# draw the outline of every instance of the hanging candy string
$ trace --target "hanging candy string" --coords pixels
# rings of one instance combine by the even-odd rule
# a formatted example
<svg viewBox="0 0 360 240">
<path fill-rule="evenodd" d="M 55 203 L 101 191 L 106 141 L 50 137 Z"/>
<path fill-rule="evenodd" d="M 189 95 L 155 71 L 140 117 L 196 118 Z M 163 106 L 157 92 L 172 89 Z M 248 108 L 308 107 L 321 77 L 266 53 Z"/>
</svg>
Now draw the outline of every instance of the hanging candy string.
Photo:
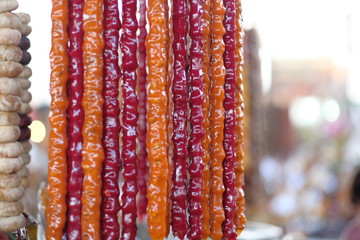
<svg viewBox="0 0 360 240">
<path fill-rule="evenodd" d="M 52 36 L 50 56 L 51 73 L 50 78 L 50 93 L 51 97 L 49 121 L 51 129 L 49 139 L 48 185 L 48 201 L 46 209 L 46 219 L 47 223 L 46 234 L 46 239 L 53 240 L 61 240 L 66 220 L 66 213 L 67 209 L 66 202 L 67 186 L 66 188 L 67 176 L 67 162 L 66 151 L 68 143 L 67 134 L 67 122 L 66 115 L 68 104 L 67 87 L 69 63 L 67 53 L 68 37 L 67 33 L 68 21 L 68 0 L 52 0 Z"/>
<path fill-rule="evenodd" d="M 122 20 L 123 24 L 123 34 L 121 40 L 121 47 L 123 54 L 122 62 L 123 78 L 122 88 L 123 106 L 122 122 L 123 126 L 122 143 L 123 177 L 124 183 L 123 181 L 122 206 L 122 226 L 121 239 L 135 239 L 137 227 L 136 226 L 137 211 L 136 206 L 136 196 L 138 191 L 137 184 L 137 158 L 136 149 L 137 127 L 138 112 L 137 111 L 138 103 L 136 91 L 137 74 L 136 73 L 138 65 L 137 60 L 137 49 L 136 34 L 138 27 L 136 16 L 137 2 L 136 0 L 128 0 L 122 2 L 123 6 L 123 16 Z"/>
<path fill-rule="evenodd" d="M 173 122 L 173 132 L 172 139 L 174 147 L 173 152 L 173 158 L 174 168 L 172 178 L 173 183 L 171 201 L 172 199 L 171 212 L 171 223 L 173 234 L 183 240 L 187 232 L 186 209 L 187 205 L 186 196 L 187 164 L 187 99 L 188 95 L 187 90 L 187 75 L 186 70 L 187 44 L 188 10 L 185 0 L 174 0 L 173 5 L 173 29 L 174 39 L 172 47 L 173 47 L 174 61 L 173 65 L 174 71 L 174 76 L 172 86 L 173 101 L 174 103 L 172 116 Z"/>
<path fill-rule="evenodd" d="M 84 92 L 82 104 L 84 109 L 84 123 L 82 131 L 83 137 L 83 158 L 82 167 L 84 171 L 82 202 L 82 214 L 81 218 L 82 232 L 82 239 L 87 239 L 96 240 L 101 238 L 100 231 L 100 217 L 101 193 L 101 173 L 102 163 L 104 159 L 104 153 L 102 144 L 103 122 L 103 113 L 102 109 L 104 100 L 102 95 L 103 85 L 103 50 L 104 46 L 103 35 L 103 17 L 102 8 L 103 4 L 102 0 L 86 0 L 84 6 L 84 20 L 83 24 L 84 32 L 83 50 L 84 72 Z"/>
<path fill-rule="evenodd" d="M 205 240 L 210 234 L 210 211 L 209 207 L 210 185 L 210 146 L 211 142 L 210 119 L 210 91 L 210 53 L 211 39 L 210 30 L 211 16 L 210 12 L 211 4 L 211 0 L 203 0 L 203 15 L 202 19 L 203 37 L 203 90 L 204 94 L 203 111 L 203 121 L 204 135 L 202 140 L 203 156 L 204 167 L 203 171 L 202 180 L 202 186 L 203 190 L 202 199 L 203 218 L 202 231 L 202 236 Z"/>
<path fill-rule="evenodd" d="M 211 48 L 211 76 L 210 101 L 212 104 L 210 114 L 211 138 L 211 148 L 210 157 L 211 155 L 210 168 L 211 175 L 210 182 L 210 200 L 211 232 L 210 237 L 214 239 L 222 239 L 222 224 L 224 220 L 223 197 L 224 188 L 223 181 L 223 159 L 225 158 L 225 154 L 223 145 L 224 133 L 224 111 L 223 102 L 225 97 L 224 94 L 225 72 L 223 58 L 224 49 L 223 36 L 226 33 L 222 22 L 224 17 L 225 11 L 222 0 L 213 0 L 212 13 L 211 37 L 212 41 Z"/>
<path fill-rule="evenodd" d="M 140 32 L 138 38 L 138 65 L 139 63 L 138 72 L 138 97 L 139 103 L 138 107 L 139 111 L 138 128 L 138 185 L 139 191 L 138 210 L 140 221 L 143 220 L 146 214 L 147 200 L 147 185 L 149 174 L 148 175 L 149 170 L 147 152 L 146 147 L 146 136 L 147 132 L 146 119 L 147 112 L 146 105 L 146 101 L 147 97 L 146 90 L 147 77 L 146 66 L 146 51 L 145 40 L 147 35 L 146 28 L 146 0 L 139 0 L 139 12 L 140 16 L 139 23 L 139 28 Z"/>
<path fill-rule="evenodd" d="M 188 239 L 202 239 L 202 208 L 201 204 L 202 190 L 202 174 L 204 166 L 202 159 L 203 149 L 202 151 L 201 141 L 204 134 L 202 109 L 203 99 L 203 95 L 202 86 L 203 82 L 202 69 L 203 47 L 202 34 L 202 1 L 198 0 L 194 0 L 190 2 L 190 29 L 189 34 L 191 38 L 190 55 L 189 82 L 190 100 L 189 99 L 190 113 L 190 127 L 191 125 L 189 144 L 189 151 L 190 161 L 188 169 L 190 178 L 189 181 L 188 197 L 189 205 L 189 224 Z"/>
<path fill-rule="evenodd" d="M 235 112 L 236 116 L 235 137 L 235 151 L 236 155 L 235 162 L 236 188 L 237 193 L 236 198 L 236 206 L 234 218 L 235 223 L 238 236 L 244 229 L 246 224 L 245 211 L 245 199 L 243 187 L 244 187 L 244 168 L 243 164 L 244 150 L 244 140 L 243 125 L 244 115 L 243 90 L 243 78 L 242 74 L 243 68 L 243 49 L 242 49 L 244 42 L 244 34 L 242 24 L 242 19 L 241 15 L 242 11 L 240 1 L 236 1 L 235 5 L 236 9 L 236 46 L 235 50 L 236 64 L 236 77 L 235 100 Z"/>
<path fill-rule="evenodd" d="M 225 216 L 225 221 L 223 225 L 223 229 L 224 239 L 235 239 L 237 235 L 235 228 L 234 220 L 236 192 L 235 187 L 235 175 L 234 171 L 235 163 L 235 153 L 234 149 L 235 133 L 235 89 L 236 79 L 235 75 L 236 71 L 235 60 L 235 27 L 236 19 L 235 0 L 224 0 L 224 3 L 226 10 L 224 21 L 226 32 L 224 36 L 225 49 L 224 58 L 224 65 L 226 69 L 225 86 L 225 98 L 224 103 L 225 115 L 224 138 L 224 146 L 226 157 L 223 164 L 224 168 L 224 184 L 225 188 L 223 204 L 224 204 Z"/>
<path fill-rule="evenodd" d="M 68 90 L 69 100 L 69 106 L 67 114 L 68 118 L 68 135 L 69 145 L 67 150 L 68 172 L 68 191 L 67 202 L 68 208 L 67 217 L 66 234 L 68 239 L 79 240 L 81 239 L 81 211 L 82 209 L 81 202 L 83 175 L 83 171 L 81 167 L 82 157 L 82 145 L 83 141 L 81 129 L 82 129 L 84 120 L 84 112 L 81 104 L 83 95 L 83 61 L 82 57 L 83 27 L 82 22 L 84 0 L 75 0 L 70 2 L 69 3 L 69 48 L 68 52 L 70 65 L 69 72 Z"/>
<path fill-rule="evenodd" d="M 147 91 L 148 101 L 148 105 L 147 119 L 148 123 L 147 144 L 150 168 L 148 188 L 148 205 L 147 209 L 148 217 L 148 228 L 151 238 L 161 240 L 166 236 L 167 230 L 166 222 L 167 200 L 168 159 L 167 158 L 167 133 L 166 126 L 167 96 L 166 92 L 167 76 L 167 61 L 166 57 L 167 53 L 166 44 L 168 36 L 165 34 L 167 26 L 167 21 L 165 11 L 166 0 L 149 0 L 147 13 L 149 24 L 149 30 L 146 42 L 148 71 L 148 86 Z"/>
<path fill-rule="evenodd" d="M 118 63 L 119 59 L 118 55 L 119 41 L 119 31 L 121 27 L 119 16 L 118 0 L 104 0 L 104 42 L 105 42 L 103 58 L 104 58 L 104 87 L 103 91 L 104 101 L 104 121 L 104 129 L 102 141 L 104 149 L 105 157 L 102 167 L 102 190 L 101 219 L 102 239 L 115 240 L 119 239 L 120 227 L 118 220 L 118 213 L 120 210 L 119 198 L 120 192 L 118 184 L 119 176 L 120 164 L 119 138 L 120 128 L 119 114 L 120 112 L 118 99 L 119 89 L 120 69 Z"/>
</svg>

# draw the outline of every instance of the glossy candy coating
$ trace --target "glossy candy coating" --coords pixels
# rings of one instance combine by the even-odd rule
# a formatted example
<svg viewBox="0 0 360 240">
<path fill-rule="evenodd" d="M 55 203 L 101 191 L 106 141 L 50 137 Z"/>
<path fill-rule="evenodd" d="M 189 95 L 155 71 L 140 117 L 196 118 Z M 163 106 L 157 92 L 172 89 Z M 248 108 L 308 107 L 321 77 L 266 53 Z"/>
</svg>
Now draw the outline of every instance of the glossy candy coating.
<svg viewBox="0 0 360 240">
<path fill-rule="evenodd" d="M 203 48 L 202 15 L 202 0 L 195 0 L 190 2 L 190 26 L 189 35 L 191 39 L 190 54 L 189 79 L 189 90 L 190 96 L 189 100 L 190 114 L 190 136 L 188 145 L 190 161 L 189 162 L 188 169 L 189 177 L 188 202 L 189 222 L 188 239 L 202 239 L 202 218 L 203 213 L 201 201 L 202 199 L 202 175 L 204 166 L 202 157 L 203 155 L 203 151 L 201 143 L 204 133 L 203 124 L 203 114 L 202 110 L 203 98 L 203 79 L 202 72 Z"/>
<path fill-rule="evenodd" d="M 67 186 L 68 190 L 67 203 L 69 207 L 67 214 L 66 237 L 70 240 L 81 240 L 81 209 L 82 211 L 81 200 L 83 175 L 83 171 L 81 166 L 82 158 L 82 143 L 83 139 L 81 130 L 82 130 L 84 119 L 84 113 L 82 105 L 83 90 L 83 67 L 82 50 L 83 34 L 82 21 L 84 0 L 72 0 L 69 5 L 69 48 L 68 53 L 70 66 L 69 70 L 68 91 L 69 98 L 68 119 L 68 137 L 69 145 L 67 150 L 68 172 Z"/>
<path fill-rule="evenodd" d="M 211 141 L 210 134 L 211 136 L 210 125 L 210 106 L 211 108 L 209 92 L 210 88 L 210 56 L 211 37 L 210 32 L 211 16 L 210 12 L 211 4 L 211 0 L 203 0 L 203 15 L 202 19 L 203 37 L 203 90 L 204 94 L 203 111 L 203 121 L 204 135 L 202 141 L 203 154 L 204 170 L 203 168 L 202 183 L 203 192 L 202 199 L 203 218 L 202 231 L 202 238 L 205 239 L 210 235 L 210 211 L 209 207 L 210 185 L 210 147 Z"/>
<path fill-rule="evenodd" d="M 173 30 L 174 40 L 172 45 L 174 58 L 173 69 L 174 67 L 174 76 L 172 86 L 173 108 L 172 116 L 173 124 L 173 132 L 172 136 L 173 148 L 173 158 L 174 168 L 172 176 L 173 185 L 171 199 L 172 203 L 171 208 L 171 223 L 173 234 L 183 240 L 187 232 L 186 209 L 187 205 L 186 196 L 187 190 L 186 186 L 187 174 L 187 157 L 188 153 L 187 148 L 187 100 L 188 96 L 187 85 L 187 75 L 186 71 L 187 63 L 187 40 L 186 42 L 188 23 L 188 9 L 185 0 L 173 0 Z"/>
<path fill-rule="evenodd" d="M 137 73 L 137 69 L 138 65 L 137 60 L 137 49 L 136 34 L 138 27 L 136 16 L 137 2 L 136 0 L 123 0 L 123 16 L 122 20 L 123 34 L 121 37 L 121 47 L 123 55 L 122 60 L 123 79 L 122 88 L 123 107 L 122 120 L 123 128 L 122 141 L 122 150 L 121 154 L 123 163 L 123 184 L 122 188 L 123 192 L 121 197 L 122 201 L 122 226 L 121 239 L 135 239 L 137 229 L 136 222 L 137 217 L 136 198 L 138 190 L 137 181 L 137 156 L 136 149 L 137 127 L 138 114 L 137 110 L 138 102 L 136 91 Z"/>
<path fill-rule="evenodd" d="M 166 44 L 168 36 L 165 34 L 167 26 L 167 20 L 165 16 L 165 10 L 166 0 L 148 0 L 148 12 L 149 30 L 146 42 L 148 70 L 148 86 L 147 90 L 148 102 L 148 110 L 147 114 L 148 128 L 147 141 L 148 155 L 150 168 L 148 188 L 148 205 L 147 209 L 148 217 L 148 230 L 152 239 L 157 240 L 161 240 L 166 236 L 167 232 L 166 220 L 167 202 L 168 158 L 167 160 L 167 134 L 166 127 L 167 97 L 166 91 L 167 77 L 167 53 Z"/>
<path fill-rule="evenodd" d="M 121 27 L 119 16 L 118 0 L 104 0 L 104 41 L 105 43 L 103 56 L 104 60 L 104 85 L 103 91 L 104 101 L 103 116 L 104 130 L 102 139 L 103 143 L 105 158 L 102 167 L 102 190 L 101 219 L 102 239 L 114 240 L 118 240 L 120 236 L 120 225 L 118 221 L 118 213 L 120 209 L 119 197 L 120 193 L 118 182 L 119 178 L 119 172 L 121 164 L 120 159 L 119 140 L 120 126 L 119 115 L 120 111 L 118 99 L 119 91 L 119 79 L 121 75 L 120 69 L 118 63 L 119 58 L 118 54 L 119 42 L 119 31 Z"/>
<path fill-rule="evenodd" d="M 49 121 L 51 129 L 49 139 L 48 183 L 48 200 L 46 208 L 46 239 L 51 240 L 61 240 L 66 220 L 66 199 L 67 189 L 66 185 L 67 175 L 67 164 L 66 151 L 68 142 L 67 137 L 67 126 L 66 111 L 68 106 L 67 87 L 69 62 L 67 55 L 67 49 L 68 37 L 67 33 L 68 21 L 68 0 L 52 0 L 52 36 L 50 56 L 51 73 L 50 78 L 50 93 L 51 97 L 50 108 Z"/>
<path fill-rule="evenodd" d="M 236 64 L 236 77 L 235 100 L 235 118 L 236 123 L 235 128 L 235 152 L 236 156 L 235 161 L 236 189 L 237 193 L 236 198 L 236 207 L 235 211 L 234 220 L 236 226 L 237 234 L 241 233 L 245 227 L 246 223 L 245 212 L 245 199 L 243 187 L 244 187 L 244 168 L 243 164 L 244 150 L 244 138 L 243 125 L 244 115 L 243 88 L 243 78 L 242 74 L 243 68 L 243 54 L 244 34 L 242 24 L 242 19 L 241 15 L 242 11 L 241 6 L 241 1 L 236 1 L 235 5 L 236 9 L 236 46 L 235 50 Z"/>
<path fill-rule="evenodd" d="M 138 65 L 139 63 L 138 72 L 138 97 L 139 103 L 138 110 L 139 108 L 138 129 L 138 186 L 139 190 L 138 211 L 140 222 L 144 219 L 146 214 L 147 200 L 147 184 L 149 176 L 149 172 L 148 159 L 146 145 L 147 126 L 146 119 L 147 111 L 146 107 L 147 101 L 146 85 L 147 81 L 146 62 L 146 51 L 145 40 L 147 35 L 146 28 L 146 0 L 139 0 L 139 12 L 140 16 L 139 23 L 139 30 L 140 30 L 138 38 Z"/>
<path fill-rule="evenodd" d="M 104 100 L 102 95 L 103 85 L 103 50 L 104 46 L 103 35 L 103 15 L 102 10 L 103 4 L 102 0 L 86 0 L 84 6 L 84 19 L 83 23 L 84 35 L 83 45 L 84 77 L 84 93 L 82 103 L 84 110 L 84 123 L 82 131 L 83 137 L 83 150 L 82 154 L 83 158 L 82 167 L 84 171 L 82 202 L 82 214 L 81 218 L 82 234 L 82 239 L 96 240 L 101 238 L 100 231 L 100 218 L 101 188 L 102 184 L 101 179 L 101 169 L 104 158 L 104 154 L 102 142 L 103 124 L 103 113 L 102 109 Z"/>
<path fill-rule="evenodd" d="M 235 151 L 234 147 L 235 135 L 235 95 L 236 75 L 235 42 L 236 15 L 235 4 L 235 0 L 224 0 L 224 5 L 226 9 L 224 24 L 226 31 L 224 38 L 225 47 L 224 58 L 224 65 L 226 69 L 225 86 L 225 98 L 224 103 L 225 115 L 224 138 L 224 146 L 226 157 L 223 163 L 224 169 L 224 183 L 225 189 L 223 202 L 225 214 L 225 221 L 223 225 L 223 239 L 235 239 L 237 235 L 235 230 L 234 217 L 236 202 L 235 175 L 234 171 L 235 163 Z"/>
<path fill-rule="evenodd" d="M 211 232 L 210 237 L 214 239 L 222 239 L 222 224 L 224 220 L 223 197 L 224 188 L 223 181 L 223 165 L 222 165 L 225 155 L 223 144 L 224 134 L 224 111 L 223 102 L 225 97 L 224 94 L 225 72 L 223 60 L 224 47 L 223 38 L 225 31 L 223 24 L 223 20 L 225 12 L 222 0 L 213 0 L 212 11 L 212 24 L 210 29 L 212 38 L 211 53 L 212 57 L 210 70 L 211 74 L 210 101 L 212 104 L 210 115 L 211 137 L 212 138 L 210 157 L 211 155 L 210 168 L 211 175 L 210 180 L 210 210 L 211 214 L 210 225 Z"/>
</svg>

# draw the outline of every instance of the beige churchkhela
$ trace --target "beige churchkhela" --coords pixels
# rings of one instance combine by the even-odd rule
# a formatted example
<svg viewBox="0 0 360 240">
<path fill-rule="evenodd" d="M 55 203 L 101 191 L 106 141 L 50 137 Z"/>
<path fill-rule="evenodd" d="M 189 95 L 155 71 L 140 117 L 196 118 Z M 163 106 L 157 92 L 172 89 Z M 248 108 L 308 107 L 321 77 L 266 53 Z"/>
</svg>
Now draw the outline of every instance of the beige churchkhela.
<svg viewBox="0 0 360 240">
<path fill-rule="evenodd" d="M 31 143 L 29 142 L 30 134 L 28 127 L 31 121 L 27 115 L 33 110 L 29 104 L 32 98 L 31 94 L 28 90 L 31 86 L 29 79 L 32 73 L 30 68 L 26 66 L 32 58 L 26 50 L 30 45 L 26 44 L 26 49 L 20 46 L 24 46 L 23 42 L 29 40 L 25 37 L 30 34 L 32 30 L 29 25 L 30 17 L 27 13 L 14 13 L 13 11 L 17 9 L 19 4 L 16 0 L 0 0 L 0 231 L 7 232 L 13 232 L 25 227 L 25 218 L 23 214 L 24 208 L 21 199 L 24 193 L 24 189 L 29 185 L 29 170 L 25 167 L 30 161 L 30 157 L 29 152 L 31 148 Z"/>
</svg>

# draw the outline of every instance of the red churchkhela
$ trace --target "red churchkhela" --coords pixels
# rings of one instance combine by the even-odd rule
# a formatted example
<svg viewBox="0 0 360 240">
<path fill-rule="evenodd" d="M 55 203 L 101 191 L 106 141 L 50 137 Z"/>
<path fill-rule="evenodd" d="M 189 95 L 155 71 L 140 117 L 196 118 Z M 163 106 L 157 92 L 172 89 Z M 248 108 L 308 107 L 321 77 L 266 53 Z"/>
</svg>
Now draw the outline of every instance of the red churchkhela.
<svg viewBox="0 0 360 240">
<path fill-rule="evenodd" d="M 138 65 L 137 60 L 137 37 L 138 23 L 136 18 L 137 0 L 123 0 L 122 4 L 123 12 L 122 14 L 123 32 L 121 39 L 121 47 L 123 55 L 122 60 L 123 80 L 122 87 L 123 109 L 122 122 L 123 126 L 122 143 L 123 179 L 122 208 L 122 228 L 121 239 L 135 239 L 137 227 L 136 222 L 137 215 L 136 198 L 138 192 L 137 177 L 137 158 L 136 147 L 138 111 L 138 102 L 136 90 L 137 74 L 137 69 Z"/>
<path fill-rule="evenodd" d="M 119 42 L 119 31 L 121 27 L 119 16 L 118 0 L 104 0 L 104 40 L 105 44 L 103 57 L 104 59 L 104 86 L 103 90 L 104 100 L 104 129 L 103 142 L 105 158 L 103 163 L 102 178 L 102 198 L 101 212 L 102 234 L 102 239 L 115 240 L 119 239 L 120 229 L 120 225 L 118 221 L 118 213 L 120 210 L 119 198 L 120 192 L 118 184 L 120 165 L 119 137 L 120 127 L 119 114 L 120 112 L 118 99 L 119 91 L 119 81 L 121 73 L 118 63 L 119 58 L 118 54 Z"/>
<path fill-rule="evenodd" d="M 147 97 L 146 90 L 147 75 L 146 68 L 146 51 L 145 40 L 147 35 L 146 28 L 146 0 L 139 0 L 139 11 L 140 15 L 139 24 L 139 28 L 140 32 L 138 38 L 138 60 L 139 64 L 138 71 L 138 84 L 139 96 L 138 94 L 139 103 L 138 110 L 139 108 L 138 131 L 138 186 L 139 190 L 138 211 L 139 216 L 140 220 L 143 220 L 146 214 L 147 202 L 147 186 L 149 170 L 148 164 L 148 160 L 146 146 L 146 134 L 147 130 L 146 121 L 147 121 L 146 116 L 147 112 L 146 105 L 146 101 Z"/>
<path fill-rule="evenodd" d="M 202 17 L 202 5 L 201 1 L 190 1 L 190 30 L 189 34 L 191 38 L 190 55 L 189 81 L 190 97 L 189 101 L 190 109 L 190 127 L 191 125 L 189 144 L 189 151 L 190 161 L 188 169 L 190 178 L 189 181 L 188 198 L 189 224 L 189 228 L 187 237 L 191 240 L 200 239 L 202 238 L 202 207 L 201 203 L 202 197 L 202 174 L 204 166 L 202 156 L 202 147 L 201 143 L 203 135 L 204 135 L 202 106 L 203 102 L 203 93 L 202 86 L 203 82 L 202 69 L 202 65 L 203 55 L 202 50 L 203 46 Z"/>
<path fill-rule="evenodd" d="M 171 223 L 173 234 L 183 240 L 187 232 L 186 209 L 187 205 L 186 196 L 187 164 L 187 99 L 188 95 L 187 86 L 187 75 L 186 71 L 187 59 L 187 45 L 188 11 L 186 0 L 173 0 L 173 35 L 174 33 L 173 49 L 174 61 L 173 65 L 174 69 L 174 76 L 172 85 L 173 101 L 173 130 L 172 139 L 174 147 L 173 154 L 173 158 L 174 168 L 172 176 L 173 185 L 171 195 L 172 204 L 171 207 Z"/>
<path fill-rule="evenodd" d="M 234 170 L 235 166 L 235 151 L 234 147 L 235 139 L 235 98 L 236 76 L 235 77 L 236 69 L 235 48 L 236 44 L 235 40 L 236 18 L 235 0 L 224 0 L 224 5 L 226 9 L 224 24 L 226 32 L 224 36 L 225 49 L 224 56 L 224 65 L 226 70 L 224 90 L 225 88 L 225 94 L 224 107 L 225 111 L 224 134 L 224 148 L 226 155 L 225 159 L 223 163 L 224 169 L 224 185 L 225 189 L 223 201 L 225 216 L 225 220 L 223 224 L 223 233 L 224 239 L 235 239 L 237 235 L 234 220 L 234 215 L 236 207 L 236 194 L 235 183 L 236 179 Z"/>
<path fill-rule="evenodd" d="M 81 201 L 83 177 L 83 171 L 81 166 L 82 158 L 82 146 L 83 142 L 82 131 L 84 119 L 84 111 L 82 105 L 82 101 L 84 88 L 83 83 L 83 75 L 84 71 L 83 66 L 83 52 L 82 48 L 83 36 L 83 12 L 84 0 L 74 0 L 69 2 L 69 24 L 68 28 L 69 36 L 69 47 L 68 51 L 69 59 L 69 73 L 68 88 L 69 106 L 67 114 L 68 116 L 68 147 L 67 151 L 68 173 L 68 179 L 67 186 L 68 190 L 67 201 L 68 209 L 67 213 L 66 236 L 67 239 L 76 240 L 81 240 L 81 216 L 82 206 Z"/>
</svg>

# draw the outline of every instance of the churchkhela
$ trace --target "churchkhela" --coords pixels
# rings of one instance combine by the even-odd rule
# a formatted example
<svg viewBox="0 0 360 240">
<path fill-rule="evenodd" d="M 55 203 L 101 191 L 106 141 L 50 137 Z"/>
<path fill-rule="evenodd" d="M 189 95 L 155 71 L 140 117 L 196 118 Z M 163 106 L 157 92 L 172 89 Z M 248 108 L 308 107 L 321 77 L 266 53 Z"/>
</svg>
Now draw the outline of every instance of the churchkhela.
<svg viewBox="0 0 360 240">
<path fill-rule="evenodd" d="M 244 114 L 242 73 L 243 57 L 243 32 L 240 0 L 128 0 L 52 0 L 52 35 L 50 91 L 51 95 L 48 183 L 46 238 L 54 240 L 67 239 L 134 239 L 137 235 L 137 222 L 146 221 L 149 235 L 154 240 L 164 240 L 171 233 L 180 239 L 236 239 L 246 225 L 243 173 L 244 144 L 243 123 Z"/>
<path fill-rule="evenodd" d="M 24 208 L 22 201 L 24 190 L 28 187 L 30 182 L 28 165 L 31 160 L 29 152 L 32 146 L 30 142 L 31 132 L 28 126 L 33 122 L 29 115 L 32 111 L 30 104 L 32 96 L 29 90 L 31 83 L 29 79 L 32 74 L 31 68 L 27 66 L 31 60 L 31 56 L 28 50 L 30 47 L 30 41 L 28 37 L 32 30 L 29 24 L 31 20 L 30 16 L 25 13 L 14 13 L 20 4 L 15 0 L 6 0 L 0 2 L 0 232 L 7 232 L 9 237 L 19 237 L 28 233 L 24 230 L 27 223 L 28 217 L 23 214 Z"/>
</svg>

